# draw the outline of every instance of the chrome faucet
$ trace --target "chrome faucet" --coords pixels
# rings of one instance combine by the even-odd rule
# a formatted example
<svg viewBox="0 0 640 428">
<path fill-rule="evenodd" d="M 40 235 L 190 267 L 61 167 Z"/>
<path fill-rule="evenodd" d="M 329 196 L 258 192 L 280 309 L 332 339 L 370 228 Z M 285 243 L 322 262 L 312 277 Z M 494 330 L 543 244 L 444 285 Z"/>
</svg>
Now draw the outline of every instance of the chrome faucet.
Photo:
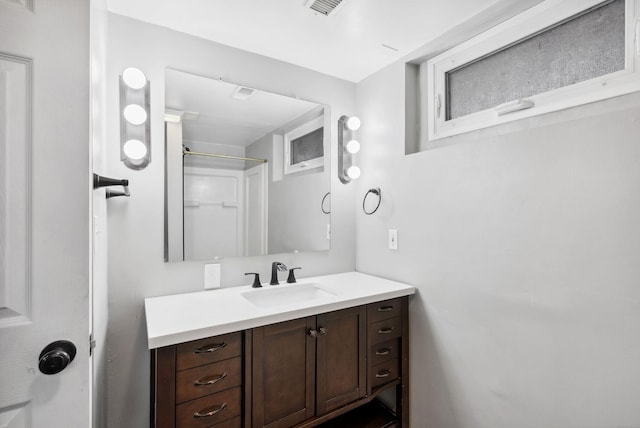
<svg viewBox="0 0 640 428">
<path fill-rule="evenodd" d="M 283 263 L 279 262 L 273 262 L 272 265 L 272 271 L 270 285 L 277 285 L 279 284 L 277 271 L 286 271 L 289 269 Z"/>
</svg>

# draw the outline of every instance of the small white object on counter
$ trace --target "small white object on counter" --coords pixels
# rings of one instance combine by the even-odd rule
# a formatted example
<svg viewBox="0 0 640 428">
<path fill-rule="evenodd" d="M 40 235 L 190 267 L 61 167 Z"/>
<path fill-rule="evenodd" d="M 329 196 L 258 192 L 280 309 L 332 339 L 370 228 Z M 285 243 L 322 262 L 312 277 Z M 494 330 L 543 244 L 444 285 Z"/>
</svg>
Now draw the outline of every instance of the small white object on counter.
<svg viewBox="0 0 640 428">
<path fill-rule="evenodd" d="M 145 299 L 145 308 L 149 349 L 152 349 L 271 324 L 414 294 L 415 287 L 405 284 L 358 272 L 346 273 L 299 279 L 298 283 L 273 286 L 266 284 L 261 288 L 246 286 L 219 289 L 214 292 L 206 291 L 149 298 Z"/>
</svg>

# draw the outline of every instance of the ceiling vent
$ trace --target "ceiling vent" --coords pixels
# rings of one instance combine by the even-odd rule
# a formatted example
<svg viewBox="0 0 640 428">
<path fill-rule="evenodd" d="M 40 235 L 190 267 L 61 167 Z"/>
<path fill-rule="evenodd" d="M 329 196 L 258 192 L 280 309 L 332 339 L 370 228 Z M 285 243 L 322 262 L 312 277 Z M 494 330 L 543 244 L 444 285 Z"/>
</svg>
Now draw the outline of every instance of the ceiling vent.
<svg viewBox="0 0 640 428">
<path fill-rule="evenodd" d="M 334 13 L 339 6 L 343 3 L 343 0 L 310 0 L 306 3 L 306 7 L 316 12 L 325 16 L 328 16 Z"/>
<path fill-rule="evenodd" d="M 235 99 L 244 101 L 251 97 L 256 91 L 254 89 L 242 86 L 237 86 L 232 95 L 233 98 Z"/>
</svg>

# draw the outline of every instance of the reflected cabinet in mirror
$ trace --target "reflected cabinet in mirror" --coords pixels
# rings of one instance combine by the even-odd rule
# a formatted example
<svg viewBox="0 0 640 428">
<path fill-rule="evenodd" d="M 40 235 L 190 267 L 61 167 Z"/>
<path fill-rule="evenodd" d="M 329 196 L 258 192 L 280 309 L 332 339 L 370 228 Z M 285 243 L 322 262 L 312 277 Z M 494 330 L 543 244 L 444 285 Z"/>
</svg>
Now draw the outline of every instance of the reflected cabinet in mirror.
<svg viewBox="0 0 640 428">
<path fill-rule="evenodd" d="M 167 261 L 198 260 L 212 260 L 224 257 L 252 256 L 303 251 L 321 251 L 330 249 L 330 167 L 330 114 L 326 106 L 167 68 L 165 72 L 165 138 L 166 154 L 165 189 L 165 257 Z"/>
</svg>

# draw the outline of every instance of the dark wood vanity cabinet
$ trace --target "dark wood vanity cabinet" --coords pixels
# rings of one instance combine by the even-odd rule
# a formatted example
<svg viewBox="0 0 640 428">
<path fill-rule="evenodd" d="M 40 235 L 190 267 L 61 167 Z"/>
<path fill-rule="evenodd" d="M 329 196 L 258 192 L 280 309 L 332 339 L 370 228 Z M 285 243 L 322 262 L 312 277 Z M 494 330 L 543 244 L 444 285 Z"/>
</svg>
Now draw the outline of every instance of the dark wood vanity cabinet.
<svg viewBox="0 0 640 428">
<path fill-rule="evenodd" d="M 252 423 L 248 426 L 275 428 L 294 426 L 314 416 L 315 390 L 315 365 L 316 339 L 308 333 L 316 330 L 316 317 L 308 317 L 252 329 L 248 338 L 252 347 L 251 376 L 251 390 L 247 393 L 251 395 L 252 411 L 250 417 Z"/>
<path fill-rule="evenodd" d="M 152 426 L 159 428 L 189 428 L 194 427 L 241 428 L 242 424 L 243 360 L 243 334 L 238 332 L 156 349 L 151 351 L 152 373 Z"/>
<path fill-rule="evenodd" d="M 368 395 L 372 394 L 380 387 L 401 378 L 403 358 L 402 345 L 407 342 L 403 340 L 403 327 L 407 324 L 403 319 L 402 298 L 367 305 L 367 317 L 368 323 L 367 328 L 369 349 L 367 358 L 369 379 L 368 386 Z"/>
<path fill-rule="evenodd" d="M 320 334 L 317 338 L 316 385 L 316 415 L 321 416 L 354 401 L 366 396 L 366 313 L 365 306 L 323 314 L 317 317 L 318 330 Z"/>
<path fill-rule="evenodd" d="M 152 350 L 152 428 L 174 427 L 248 428 L 331 427 L 408 426 L 408 298 L 404 297 L 264 326 L 252 329 Z M 367 407 L 375 397 L 385 390 L 395 390 L 395 401 L 385 415 L 378 417 Z"/>
<path fill-rule="evenodd" d="M 326 414 L 338 408 L 364 397 L 366 393 L 366 310 L 363 306 L 252 329 L 252 428 L 289 428 Z"/>
</svg>

